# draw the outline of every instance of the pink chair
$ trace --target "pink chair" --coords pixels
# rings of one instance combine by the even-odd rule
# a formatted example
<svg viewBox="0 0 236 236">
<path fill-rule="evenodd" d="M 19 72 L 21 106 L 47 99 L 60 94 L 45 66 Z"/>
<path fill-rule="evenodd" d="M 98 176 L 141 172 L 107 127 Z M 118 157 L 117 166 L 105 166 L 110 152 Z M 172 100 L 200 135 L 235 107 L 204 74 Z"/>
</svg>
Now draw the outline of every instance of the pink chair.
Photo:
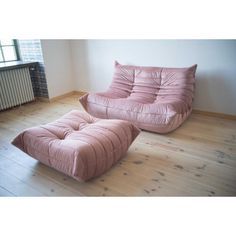
<svg viewBox="0 0 236 236">
<path fill-rule="evenodd" d="M 87 112 L 96 117 L 110 119 L 115 118 L 130 121 L 137 125 L 140 128 L 144 130 L 160 133 L 167 133 L 174 130 L 182 124 L 190 114 L 192 110 L 192 105 L 194 93 L 195 75 L 197 65 L 194 65 L 188 68 L 173 68 L 151 67 L 136 66 L 122 65 L 117 62 L 115 64 L 115 70 L 112 83 L 107 91 L 102 93 L 89 93 L 80 98 L 81 103 Z"/>
</svg>

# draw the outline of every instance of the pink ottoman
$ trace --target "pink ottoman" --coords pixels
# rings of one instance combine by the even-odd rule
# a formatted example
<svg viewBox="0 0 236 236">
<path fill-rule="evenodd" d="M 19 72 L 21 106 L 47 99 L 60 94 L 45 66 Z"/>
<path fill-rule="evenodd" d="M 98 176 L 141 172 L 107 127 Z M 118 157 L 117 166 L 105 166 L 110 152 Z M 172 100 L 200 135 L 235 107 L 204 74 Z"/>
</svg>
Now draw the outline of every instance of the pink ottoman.
<svg viewBox="0 0 236 236">
<path fill-rule="evenodd" d="M 140 132 L 139 129 L 129 122 L 121 120 L 105 120 L 95 118 L 84 112 L 73 110 L 54 122 L 44 125 L 27 129 L 18 135 L 12 142 L 12 144 L 39 161 L 80 181 L 84 181 L 102 174 L 109 169 L 119 160 L 124 156 L 131 144 Z"/>
</svg>

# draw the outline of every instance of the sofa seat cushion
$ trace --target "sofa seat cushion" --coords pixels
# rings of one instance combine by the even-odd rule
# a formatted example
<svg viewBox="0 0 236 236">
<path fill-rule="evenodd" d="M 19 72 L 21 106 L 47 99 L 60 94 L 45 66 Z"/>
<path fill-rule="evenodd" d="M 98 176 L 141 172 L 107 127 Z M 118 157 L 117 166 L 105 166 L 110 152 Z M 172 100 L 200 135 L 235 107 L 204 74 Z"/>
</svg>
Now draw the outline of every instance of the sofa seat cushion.
<svg viewBox="0 0 236 236">
<path fill-rule="evenodd" d="M 80 181 L 84 181 L 100 175 L 109 169 L 119 160 L 123 157 L 135 138 L 139 133 L 141 131 L 129 122 L 120 120 L 105 120 L 95 118 L 84 112 L 73 110 L 54 122 L 44 125 L 27 129 L 18 135 L 12 142 L 12 144 L 39 161 L 64 173 Z"/>
</svg>

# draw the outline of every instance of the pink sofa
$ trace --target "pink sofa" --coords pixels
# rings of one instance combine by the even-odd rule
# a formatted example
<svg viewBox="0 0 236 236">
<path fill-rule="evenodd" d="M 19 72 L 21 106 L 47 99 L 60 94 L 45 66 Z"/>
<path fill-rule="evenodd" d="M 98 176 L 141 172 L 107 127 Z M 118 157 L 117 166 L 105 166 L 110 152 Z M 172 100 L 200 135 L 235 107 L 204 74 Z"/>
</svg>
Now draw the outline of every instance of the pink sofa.
<svg viewBox="0 0 236 236">
<path fill-rule="evenodd" d="M 84 112 L 74 110 L 54 122 L 25 130 L 16 137 L 12 142 L 12 144 L 39 161 L 80 181 L 84 181 L 100 175 L 109 169 L 119 160 L 124 156 L 129 147 L 140 131 L 139 129 L 127 121 L 115 120 L 104 120 L 95 118 Z"/>
<path fill-rule="evenodd" d="M 87 112 L 96 117 L 110 119 L 115 118 L 130 121 L 137 125 L 139 128 L 150 131 L 160 133 L 167 133 L 174 130 L 184 122 L 191 112 L 194 93 L 195 75 L 197 65 L 194 65 L 188 68 L 175 68 L 147 67 L 122 65 L 117 62 L 115 64 L 115 70 L 112 83 L 106 92 L 98 93 L 89 93 L 80 98 L 81 103 Z"/>
</svg>

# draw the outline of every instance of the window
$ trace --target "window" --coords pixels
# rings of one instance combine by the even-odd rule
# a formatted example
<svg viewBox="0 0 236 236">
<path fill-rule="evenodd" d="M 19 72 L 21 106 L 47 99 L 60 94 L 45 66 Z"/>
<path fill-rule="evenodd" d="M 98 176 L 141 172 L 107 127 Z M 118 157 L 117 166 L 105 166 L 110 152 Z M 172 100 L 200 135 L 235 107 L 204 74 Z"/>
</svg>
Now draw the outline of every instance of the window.
<svg viewBox="0 0 236 236">
<path fill-rule="evenodd" d="M 9 39 L 11 40 L 0 40 L 0 63 L 13 61 L 17 61 L 20 60 L 19 55 L 17 44 L 17 40 L 13 40 Z"/>
</svg>

